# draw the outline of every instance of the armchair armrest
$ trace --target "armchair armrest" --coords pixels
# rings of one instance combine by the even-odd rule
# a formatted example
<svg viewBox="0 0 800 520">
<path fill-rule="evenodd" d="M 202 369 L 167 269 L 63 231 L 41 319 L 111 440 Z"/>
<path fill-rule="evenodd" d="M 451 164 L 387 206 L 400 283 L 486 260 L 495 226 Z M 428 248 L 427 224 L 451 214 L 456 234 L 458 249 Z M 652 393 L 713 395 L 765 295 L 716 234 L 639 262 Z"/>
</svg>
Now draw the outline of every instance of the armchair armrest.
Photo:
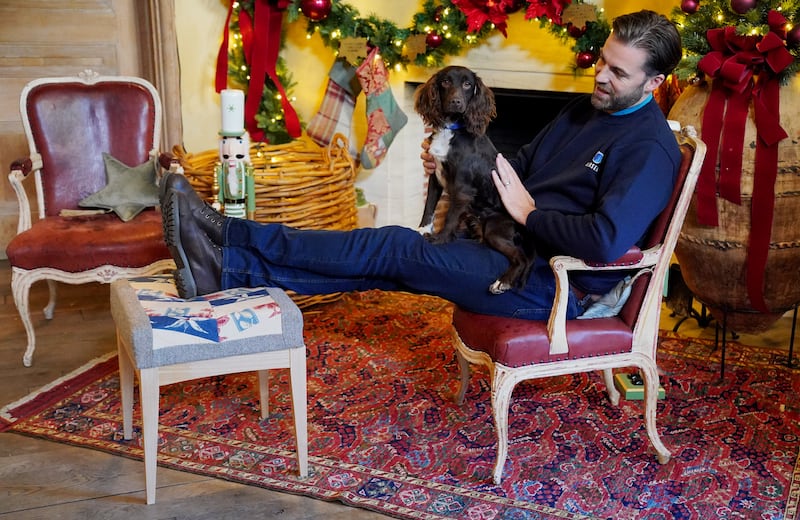
<svg viewBox="0 0 800 520">
<path fill-rule="evenodd" d="M 30 174 L 33 170 L 31 157 L 26 157 L 15 160 L 11 163 L 10 170 L 13 171 L 19 171 L 23 177 L 25 177 Z"/>
<path fill-rule="evenodd" d="M 556 282 L 555 297 L 547 325 L 551 354 L 563 354 L 569 351 L 566 331 L 568 298 L 570 289 L 569 276 L 570 271 L 604 271 L 642 269 L 649 268 L 655 265 L 661 254 L 663 248 L 659 245 L 644 251 L 635 246 L 628 250 L 623 256 L 611 263 L 592 263 L 570 256 L 563 255 L 551 257 L 550 264 L 555 276 Z"/>
<path fill-rule="evenodd" d="M 624 265 L 631 265 L 641 260 L 644 254 L 640 248 L 636 246 L 632 246 L 625 254 L 613 262 L 609 263 L 590 262 L 586 260 L 585 265 L 591 267 L 598 267 Z"/>
<path fill-rule="evenodd" d="M 23 182 L 33 173 L 37 174 L 42 165 L 41 157 L 38 153 L 34 153 L 29 157 L 18 159 L 13 162 L 10 167 L 9 181 L 15 193 L 19 208 L 19 217 L 18 221 L 17 234 L 21 233 L 31 227 L 32 223 L 32 219 L 30 202 L 24 187 Z M 39 188 L 40 181 L 37 175 L 35 182 L 37 183 L 37 195 L 40 199 L 38 202 L 39 208 L 43 208 L 43 202 L 40 195 L 41 191 Z"/>
</svg>

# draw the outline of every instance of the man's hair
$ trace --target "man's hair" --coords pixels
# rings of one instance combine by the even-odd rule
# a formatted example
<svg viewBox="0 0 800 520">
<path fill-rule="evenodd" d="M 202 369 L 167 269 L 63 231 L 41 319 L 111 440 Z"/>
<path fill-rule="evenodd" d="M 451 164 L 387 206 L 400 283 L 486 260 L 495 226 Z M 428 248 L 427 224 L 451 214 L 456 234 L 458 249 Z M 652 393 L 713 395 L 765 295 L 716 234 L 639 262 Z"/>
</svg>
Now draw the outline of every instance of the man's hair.
<svg viewBox="0 0 800 520">
<path fill-rule="evenodd" d="M 643 10 L 638 12 L 622 15 L 615 18 L 612 24 L 612 36 L 623 44 L 644 50 L 648 56 L 645 66 L 645 72 L 652 76 L 659 74 L 669 75 L 680 61 L 682 56 L 682 49 L 681 38 L 675 25 L 664 16 L 653 11 Z"/>
</svg>

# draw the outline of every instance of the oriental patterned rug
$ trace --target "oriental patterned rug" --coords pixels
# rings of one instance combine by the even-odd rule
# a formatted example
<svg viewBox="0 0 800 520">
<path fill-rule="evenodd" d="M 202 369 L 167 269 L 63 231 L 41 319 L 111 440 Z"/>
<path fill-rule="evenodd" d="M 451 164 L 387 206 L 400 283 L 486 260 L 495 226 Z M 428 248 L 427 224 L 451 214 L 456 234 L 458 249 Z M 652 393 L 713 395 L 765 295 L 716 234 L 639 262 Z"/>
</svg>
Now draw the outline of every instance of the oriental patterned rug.
<svg viewBox="0 0 800 520">
<path fill-rule="evenodd" d="M 474 372 L 464 405 L 453 404 L 459 373 L 449 338 L 450 305 L 438 299 L 397 293 L 357 293 L 306 312 L 308 371 L 310 477 L 297 477 L 287 372 L 275 371 L 270 384 L 270 418 L 260 421 L 256 375 L 247 373 L 174 384 L 162 390 L 159 465 L 325 500 L 334 500 L 399 518 L 542 519 L 604 518 L 625 519 L 796 518 L 800 485 L 800 406 L 794 397 L 800 389 L 800 375 L 785 367 L 786 353 L 729 343 L 725 380 L 719 380 L 718 353 L 711 342 L 662 333 L 659 358 L 667 398 L 659 402 L 659 432 L 674 456 L 667 465 L 658 465 L 643 428 L 641 401 L 624 401 L 616 408 L 609 403 L 599 374 L 566 376 L 520 383 L 512 399 L 509 458 L 500 487 L 491 481 L 496 446 L 489 402 L 489 381 L 485 370 Z M 1 411 L 0 429 L 141 459 L 138 432 L 131 442 L 122 439 L 116 356 L 110 356 Z"/>
</svg>

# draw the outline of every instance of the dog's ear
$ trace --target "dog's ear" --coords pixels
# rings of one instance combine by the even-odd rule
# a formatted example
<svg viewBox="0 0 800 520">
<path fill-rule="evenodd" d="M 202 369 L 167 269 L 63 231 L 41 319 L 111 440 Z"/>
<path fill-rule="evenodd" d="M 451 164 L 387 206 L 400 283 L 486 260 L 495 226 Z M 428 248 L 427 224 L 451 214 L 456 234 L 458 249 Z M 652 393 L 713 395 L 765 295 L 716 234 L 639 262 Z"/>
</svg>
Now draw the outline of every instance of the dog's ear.
<svg viewBox="0 0 800 520">
<path fill-rule="evenodd" d="M 476 74 L 474 77 L 474 94 L 470 100 L 465 113 L 464 118 L 468 132 L 477 135 L 481 135 L 485 133 L 488 126 L 492 119 L 496 118 L 496 108 L 494 94 L 482 81 Z"/>
<path fill-rule="evenodd" d="M 427 82 L 419 86 L 415 92 L 415 110 L 422 118 L 425 124 L 431 127 L 436 128 L 443 126 L 444 122 L 444 113 L 441 106 L 441 99 L 439 89 L 439 72 L 429 78 Z"/>
</svg>

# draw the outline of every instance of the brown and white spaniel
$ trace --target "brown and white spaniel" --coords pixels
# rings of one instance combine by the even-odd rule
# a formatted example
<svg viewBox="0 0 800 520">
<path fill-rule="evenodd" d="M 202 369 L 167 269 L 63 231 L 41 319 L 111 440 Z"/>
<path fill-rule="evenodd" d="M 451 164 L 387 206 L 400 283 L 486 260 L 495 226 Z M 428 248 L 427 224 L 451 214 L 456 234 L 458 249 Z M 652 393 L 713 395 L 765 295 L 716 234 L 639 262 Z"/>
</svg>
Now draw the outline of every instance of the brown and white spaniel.
<svg viewBox="0 0 800 520">
<path fill-rule="evenodd" d="M 497 150 L 485 132 L 496 113 L 494 94 L 472 70 L 459 66 L 448 66 L 439 71 L 416 90 L 415 97 L 415 109 L 428 127 L 432 128 L 429 150 L 436 162 L 436 172 L 428 181 L 428 191 L 420 229 L 433 244 L 451 242 L 462 230 L 504 254 L 510 261 L 509 269 L 488 287 L 491 292 L 499 294 L 513 287 L 519 288 L 525 285 L 533 262 L 534 250 L 531 238 L 523 226 L 516 223 L 505 210 L 492 180 L 491 173 L 496 163 Z M 436 207 L 444 191 L 448 192 L 449 204 L 443 225 L 437 230 L 433 229 Z"/>
</svg>

